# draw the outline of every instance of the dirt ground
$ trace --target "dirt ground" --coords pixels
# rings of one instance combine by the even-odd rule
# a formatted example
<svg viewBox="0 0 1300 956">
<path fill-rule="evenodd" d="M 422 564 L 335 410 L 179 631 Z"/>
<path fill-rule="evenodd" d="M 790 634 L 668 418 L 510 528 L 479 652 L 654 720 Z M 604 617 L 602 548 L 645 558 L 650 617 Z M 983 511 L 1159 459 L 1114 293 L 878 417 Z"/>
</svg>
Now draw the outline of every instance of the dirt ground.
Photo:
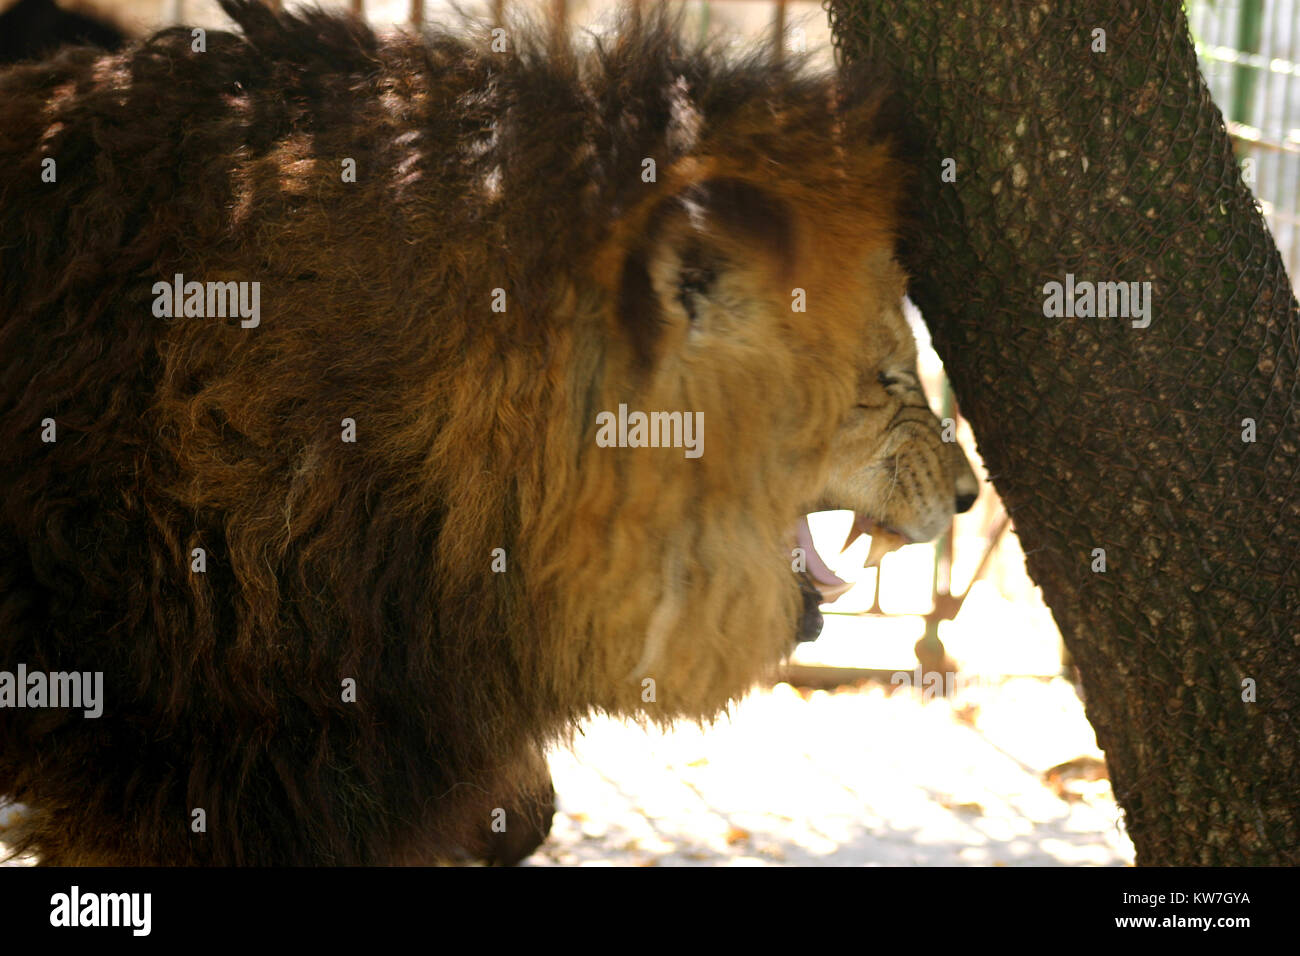
<svg viewBox="0 0 1300 956">
<path fill-rule="evenodd" d="M 607 720 L 593 721 L 572 752 L 556 752 L 550 759 L 560 805 L 551 838 L 529 865 L 801 865 L 824 866 L 919 865 L 1132 865 L 1133 851 L 1106 779 L 1092 779 L 1100 769 L 1079 699 L 1065 680 L 1016 679 L 966 690 L 954 701 L 923 700 L 917 691 L 876 686 L 803 695 L 786 684 L 753 696 L 707 732 L 690 725 L 665 734 Z M 1046 770 L 1080 757 L 1075 766 L 1048 777 Z"/>
</svg>

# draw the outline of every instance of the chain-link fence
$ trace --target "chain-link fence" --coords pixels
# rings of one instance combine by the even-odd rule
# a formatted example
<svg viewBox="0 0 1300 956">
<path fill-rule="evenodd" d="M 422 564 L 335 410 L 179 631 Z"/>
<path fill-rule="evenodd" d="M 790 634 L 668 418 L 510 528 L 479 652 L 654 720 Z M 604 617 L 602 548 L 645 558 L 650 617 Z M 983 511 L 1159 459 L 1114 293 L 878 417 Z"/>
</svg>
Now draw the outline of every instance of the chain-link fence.
<svg viewBox="0 0 1300 956">
<path fill-rule="evenodd" d="M 1185 4 L 1200 63 L 1215 100 L 1227 119 L 1247 180 L 1258 197 L 1294 285 L 1300 272 L 1300 3 L 1295 0 L 1190 0 Z"/>
</svg>

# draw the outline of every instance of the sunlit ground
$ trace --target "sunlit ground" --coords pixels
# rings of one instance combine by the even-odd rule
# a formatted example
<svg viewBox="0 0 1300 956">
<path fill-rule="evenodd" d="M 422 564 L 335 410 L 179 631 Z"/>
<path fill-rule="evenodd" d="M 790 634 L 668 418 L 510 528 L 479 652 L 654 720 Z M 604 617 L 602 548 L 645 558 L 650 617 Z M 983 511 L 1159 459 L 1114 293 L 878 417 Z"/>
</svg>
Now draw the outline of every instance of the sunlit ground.
<svg viewBox="0 0 1300 956">
<path fill-rule="evenodd" d="M 1133 853 L 1106 781 L 1068 781 L 1057 795 L 1042 772 L 1089 751 L 1090 732 L 1069 684 L 1018 679 L 947 702 L 922 703 L 910 690 L 889 695 L 882 687 L 840 693 L 813 692 L 807 701 L 785 684 L 741 704 L 732 719 L 703 732 L 687 726 L 665 736 L 606 720 L 593 722 L 573 753 L 554 753 L 551 764 L 560 805 L 550 842 L 529 862 L 538 865 L 1119 865 L 1132 863 Z"/>
</svg>

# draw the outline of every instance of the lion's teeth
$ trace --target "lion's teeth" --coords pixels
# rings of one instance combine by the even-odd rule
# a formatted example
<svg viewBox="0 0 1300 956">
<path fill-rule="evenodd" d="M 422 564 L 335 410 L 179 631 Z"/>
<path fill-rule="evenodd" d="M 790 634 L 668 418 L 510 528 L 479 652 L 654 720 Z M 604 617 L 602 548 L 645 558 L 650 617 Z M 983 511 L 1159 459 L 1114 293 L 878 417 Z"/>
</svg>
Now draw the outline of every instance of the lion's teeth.
<svg viewBox="0 0 1300 956">
<path fill-rule="evenodd" d="M 841 549 L 841 555 L 859 537 L 863 534 L 872 534 L 875 527 L 874 522 L 870 519 L 862 516 L 855 512 L 853 522 L 848 535 Z"/>
<path fill-rule="evenodd" d="M 856 523 L 851 527 L 848 535 L 840 551 L 841 554 L 849 548 L 864 532 L 859 528 Z"/>
<path fill-rule="evenodd" d="M 872 534 L 870 549 L 864 567 L 869 568 L 878 567 L 883 556 L 904 546 L 907 542 L 906 538 L 877 527 Z"/>
</svg>

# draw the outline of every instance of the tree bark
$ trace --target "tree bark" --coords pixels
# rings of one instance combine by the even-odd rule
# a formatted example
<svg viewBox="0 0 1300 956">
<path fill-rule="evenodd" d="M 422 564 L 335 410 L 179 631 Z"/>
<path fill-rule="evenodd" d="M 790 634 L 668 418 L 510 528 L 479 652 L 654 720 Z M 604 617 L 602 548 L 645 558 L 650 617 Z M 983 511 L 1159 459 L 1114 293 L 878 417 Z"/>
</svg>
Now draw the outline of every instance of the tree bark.
<svg viewBox="0 0 1300 956">
<path fill-rule="evenodd" d="M 1222 118 L 1203 81 L 1178 1 L 1111 0 L 1038 3 L 987 0 L 827 0 L 842 55 L 884 65 L 901 102 L 903 138 L 916 165 L 915 224 L 904 245 L 914 291 L 996 487 L 1022 540 L 1029 572 L 1039 584 L 1081 672 L 1088 710 L 1141 864 L 1300 864 L 1300 378 L 1300 315 L 1281 259 L 1238 169 Z M 1149 319 L 1047 316 L 1045 285 L 1077 281 L 1152 283 Z M 955 160 L 956 182 L 943 181 L 943 160 Z"/>
</svg>

